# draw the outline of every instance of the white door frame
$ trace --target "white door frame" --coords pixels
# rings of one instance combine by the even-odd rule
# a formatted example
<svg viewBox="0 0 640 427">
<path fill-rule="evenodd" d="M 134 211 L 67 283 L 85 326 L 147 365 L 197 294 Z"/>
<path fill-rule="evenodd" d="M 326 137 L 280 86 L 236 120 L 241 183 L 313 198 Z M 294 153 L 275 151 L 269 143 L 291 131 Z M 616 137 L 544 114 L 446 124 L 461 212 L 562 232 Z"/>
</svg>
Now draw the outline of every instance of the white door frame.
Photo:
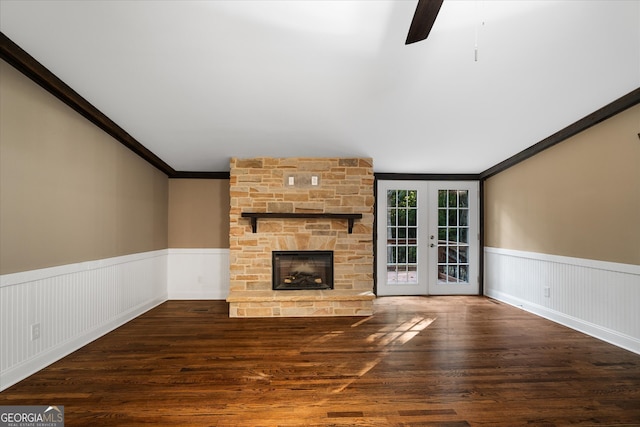
<svg viewBox="0 0 640 427">
<path fill-rule="evenodd" d="M 429 295 L 479 295 L 479 248 L 480 244 L 479 231 L 479 181 L 430 181 L 429 196 L 429 217 L 430 223 L 429 227 L 430 237 L 435 235 L 435 239 L 430 239 L 430 245 L 438 241 L 439 216 L 437 211 L 438 207 L 438 191 L 443 190 L 468 190 L 468 229 L 465 228 L 469 245 L 467 257 L 469 263 L 467 283 L 447 283 L 439 279 L 439 269 L 438 256 L 439 250 L 436 246 L 430 247 L 429 256 Z"/>
<path fill-rule="evenodd" d="M 426 295 L 428 291 L 428 265 L 427 234 L 429 225 L 428 220 L 428 181 L 394 180 L 377 180 L 377 187 L 377 262 L 377 287 L 376 292 L 378 296 L 403 295 Z M 417 280 L 413 283 L 403 283 L 387 285 L 388 275 L 387 266 L 387 190 L 418 190 L 417 204 L 418 216 L 417 221 L 418 231 L 425 229 L 417 236 L 419 244 L 417 258 L 418 263 Z"/>
<path fill-rule="evenodd" d="M 377 203 L 376 224 L 377 238 L 376 245 L 376 294 L 380 296 L 401 295 L 478 295 L 479 288 L 479 181 L 438 181 L 416 180 L 377 180 L 376 205 Z M 438 279 L 438 190 L 469 190 L 469 213 L 475 213 L 469 216 L 468 239 L 470 244 L 468 256 L 469 262 L 468 283 L 446 283 Z M 405 283 L 388 283 L 387 260 L 387 214 L 387 190 L 417 190 L 417 224 L 418 228 L 417 245 L 417 280 Z"/>
</svg>

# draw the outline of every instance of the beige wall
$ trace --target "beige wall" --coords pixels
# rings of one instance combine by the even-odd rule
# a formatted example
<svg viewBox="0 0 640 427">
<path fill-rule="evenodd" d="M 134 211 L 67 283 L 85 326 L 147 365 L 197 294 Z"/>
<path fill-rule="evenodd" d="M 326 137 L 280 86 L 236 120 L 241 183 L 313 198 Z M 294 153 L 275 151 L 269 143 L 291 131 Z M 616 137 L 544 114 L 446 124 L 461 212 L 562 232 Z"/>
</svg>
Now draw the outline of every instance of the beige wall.
<svg viewBox="0 0 640 427">
<path fill-rule="evenodd" d="M 640 141 L 637 136 L 640 131 L 640 105 L 637 105 L 485 181 L 485 246 L 631 264 L 640 264 Z"/>
<path fill-rule="evenodd" d="M 229 248 L 229 211 L 230 203 L 228 179 L 169 179 L 169 248 Z"/>
<path fill-rule="evenodd" d="M 167 248 L 168 177 L 162 173 L 7 64 L 0 60 L 0 223 L 0 273 L 4 274 L 78 262 Z"/>
</svg>

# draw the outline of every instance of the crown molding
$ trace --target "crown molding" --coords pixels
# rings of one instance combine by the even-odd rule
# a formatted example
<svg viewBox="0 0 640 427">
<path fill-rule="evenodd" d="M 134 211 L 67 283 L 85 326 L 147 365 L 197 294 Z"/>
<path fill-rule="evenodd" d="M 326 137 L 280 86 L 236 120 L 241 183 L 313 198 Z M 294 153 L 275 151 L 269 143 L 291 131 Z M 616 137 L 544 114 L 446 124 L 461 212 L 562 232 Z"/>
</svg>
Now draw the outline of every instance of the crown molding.
<svg viewBox="0 0 640 427">
<path fill-rule="evenodd" d="M 50 71 L 6 36 L 4 33 L 0 32 L 0 57 L 27 77 L 77 112 L 152 165 L 170 177 L 177 172 L 161 159 L 135 139 Z"/>
<path fill-rule="evenodd" d="M 230 179 L 230 172 L 223 172 L 225 171 L 217 172 L 201 172 L 181 171 L 178 171 L 169 177 L 175 179 Z"/>
<path fill-rule="evenodd" d="M 481 180 L 485 180 L 563 141 L 619 113 L 640 103 L 640 87 L 621 97 L 607 105 L 577 121 L 552 135 L 507 159 L 486 170 L 479 175 Z"/>
<path fill-rule="evenodd" d="M 454 173 L 450 174 L 440 173 L 382 173 L 378 172 L 373 174 L 376 180 L 413 180 L 418 181 L 422 180 L 437 181 L 476 181 L 480 178 L 479 174 L 466 174 Z"/>
</svg>

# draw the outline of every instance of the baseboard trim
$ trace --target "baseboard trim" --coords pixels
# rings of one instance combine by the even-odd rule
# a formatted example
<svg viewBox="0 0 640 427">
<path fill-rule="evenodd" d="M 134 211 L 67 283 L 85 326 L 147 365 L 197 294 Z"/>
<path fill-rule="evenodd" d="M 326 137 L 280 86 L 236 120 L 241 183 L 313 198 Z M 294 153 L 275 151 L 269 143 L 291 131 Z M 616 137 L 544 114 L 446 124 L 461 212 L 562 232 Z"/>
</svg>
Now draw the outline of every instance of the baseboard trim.
<svg viewBox="0 0 640 427">
<path fill-rule="evenodd" d="M 636 265 L 513 250 L 487 247 L 485 251 L 485 281 L 484 294 L 489 297 L 514 306 L 640 355 L 640 330 L 638 326 L 639 314 L 635 305 L 640 295 L 640 266 Z"/>
<path fill-rule="evenodd" d="M 167 300 L 166 295 L 165 296 L 146 303 L 132 309 L 120 315 L 112 320 L 66 342 L 60 343 L 38 354 L 34 357 L 24 361 L 8 369 L 2 373 L 2 378 L 0 382 L 0 391 L 4 390 L 28 377 L 95 340 L 125 324 L 151 309 L 161 304 Z"/>
<path fill-rule="evenodd" d="M 0 391 L 9 387 L 167 300 L 168 296 L 166 287 L 167 253 L 165 249 L 8 274 L 0 276 Z M 40 325 L 41 335 L 37 340 L 31 339 L 29 333 L 31 327 L 36 323 Z"/>
<path fill-rule="evenodd" d="M 640 340 L 635 338 L 585 321 L 529 302 L 500 292 L 490 292 L 485 295 L 491 298 L 508 304 L 575 330 L 635 353 L 640 355 Z"/>
</svg>

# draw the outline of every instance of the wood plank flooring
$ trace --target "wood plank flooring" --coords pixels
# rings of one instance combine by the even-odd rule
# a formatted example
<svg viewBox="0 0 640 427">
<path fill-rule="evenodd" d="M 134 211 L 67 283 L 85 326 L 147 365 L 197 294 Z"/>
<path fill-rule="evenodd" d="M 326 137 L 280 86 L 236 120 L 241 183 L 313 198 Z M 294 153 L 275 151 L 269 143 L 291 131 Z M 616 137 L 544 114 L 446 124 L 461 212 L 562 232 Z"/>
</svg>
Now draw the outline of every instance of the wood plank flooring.
<svg viewBox="0 0 640 427">
<path fill-rule="evenodd" d="M 640 356 L 485 297 L 388 297 L 376 299 L 374 316 L 363 318 L 303 318 L 229 319 L 225 301 L 169 301 L 1 393 L 0 405 L 65 405 L 66 426 L 123 426 L 148 425 L 179 426 L 476 426 L 640 426 Z"/>
</svg>

